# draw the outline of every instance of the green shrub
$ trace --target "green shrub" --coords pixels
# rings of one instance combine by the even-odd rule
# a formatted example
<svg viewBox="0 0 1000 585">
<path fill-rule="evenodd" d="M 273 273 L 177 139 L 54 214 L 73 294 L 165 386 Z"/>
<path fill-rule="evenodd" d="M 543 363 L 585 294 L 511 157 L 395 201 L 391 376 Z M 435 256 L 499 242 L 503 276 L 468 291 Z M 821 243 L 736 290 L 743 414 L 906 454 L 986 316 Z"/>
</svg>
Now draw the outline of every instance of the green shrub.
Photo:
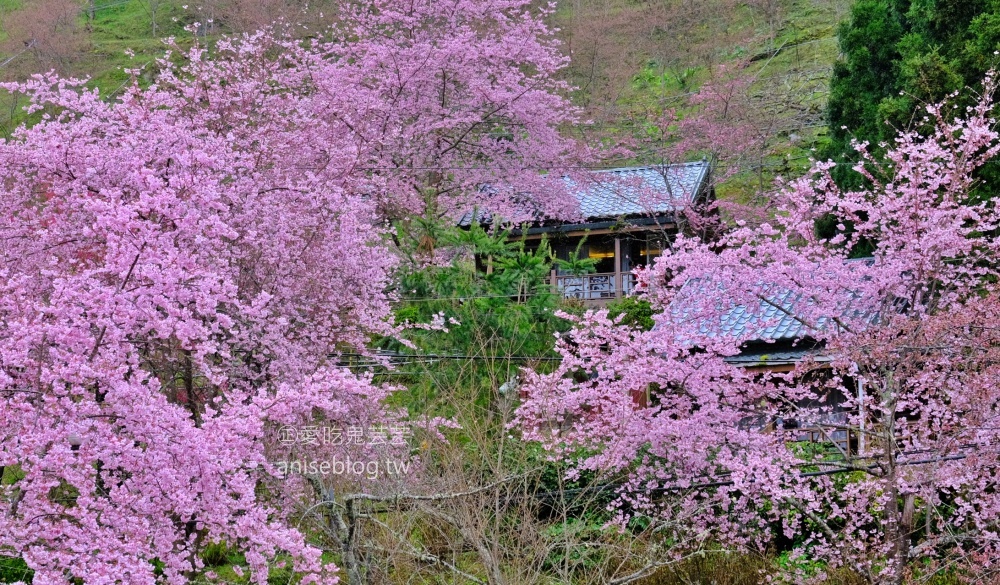
<svg viewBox="0 0 1000 585">
<path fill-rule="evenodd" d="M 22 582 L 31 583 L 33 578 L 34 573 L 27 565 L 23 559 L 19 557 L 0 556 L 0 583 L 9 583 Z"/>
<path fill-rule="evenodd" d="M 653 318 L 654 312 L 652 306 L 649 301 L 642 297 L 633 296 L 629 296 L 613 301 L 607 305 L 609 317 L 613 319 L 621 316 L 621 324 L 648 331 L 653 328 L 654 322 Z"/>
</svg>

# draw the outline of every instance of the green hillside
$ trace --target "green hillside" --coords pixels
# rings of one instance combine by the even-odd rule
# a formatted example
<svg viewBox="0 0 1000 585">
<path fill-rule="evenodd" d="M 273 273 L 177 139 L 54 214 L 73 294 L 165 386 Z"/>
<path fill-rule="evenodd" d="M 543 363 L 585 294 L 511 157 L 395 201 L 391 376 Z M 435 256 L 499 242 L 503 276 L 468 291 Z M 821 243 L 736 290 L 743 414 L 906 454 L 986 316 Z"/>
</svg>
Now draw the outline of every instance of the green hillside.
<svg viewBox="0 0 1000 585">
<path fill-rule="evenodd" d="M 689 103 L 700 87 L 728 68 L 744 64 L 735 76 L 749 83 L 746 105 L 764 138 L 753 165 L 744 160 L 739 173 L 720 187 L 721 195 L 741 200 L 769 184 L 775 175 L 794 173 L 803 167 L 811 149 L 825 134 L 825 106 L 833 63 L 837 54 L 836 27 L 847 11 L 849 0 L 759 0 L 748 2 L 709 0 L 695 4 L 673 0 L 640 3 L 629 0 L 562 0 L 552 18 L 573 61 L 565 74 L 578 89 L 574 97 L 594 124 L 581 131 L 586 139 L 608 142 L 650 137 L 649 121 L 671 109 L 683 118 L 697 109 Z M 313 3 L 309 11 L 290 10 L 285 2 L 261 0 L 256 2 L 163 0 L 0 0 L 0 72 L 5 80 L 21 79 L 40 71 L 54 70 L 62 74 L 87 78 L 110 98 L 128 82 L 124 69 L 147 65 L 165 53 L 164 37 L 173 37 L 183 46 L 196 34 L 210 40 L 221 34 L 246 32 L 278 16 L 316 29 L 329 19 L 330 3 Z M 6 135 L 20 120 L 17 96 L 6 95 L 0 107 L 0 118 Z M 641 149 L 636 158 L 625 162 L 656 162 L 657 153 Z"/>
<path fill-rule="evenodd" d="M 569 72 L 571 81 L 579 88 L 576 97 L 595 124 L 594 133 L 605 139 L 610 135 L 641 137 L 648 132 L 647 121 L 673 108 L 682 117 L 692 113 L 691 97 L 722 70 L 740 67 L 733 76 L 749 85 L 744 100 L 749 119 L 766 141 L 755 164 L 743 164 L 739 173 L 720 186 L 721 196 L 742 200 L 770 185 L 775 176 L 799 173 L 807 163 L 812 149 L 826 134 L 826 104 L 833 64 L 838 54 L 836 30 L 851 4 L 848 0 L 783 0 L 772 2 L 731 2 L 709 0 L 697 4 L 702 11 L 692 13 L 692 3 L 578 2 L 563 2 L 556 18 L 573 59 Z M 656 162 L 656 153 L 647 153 L 645 162 Z"/>
</svg>

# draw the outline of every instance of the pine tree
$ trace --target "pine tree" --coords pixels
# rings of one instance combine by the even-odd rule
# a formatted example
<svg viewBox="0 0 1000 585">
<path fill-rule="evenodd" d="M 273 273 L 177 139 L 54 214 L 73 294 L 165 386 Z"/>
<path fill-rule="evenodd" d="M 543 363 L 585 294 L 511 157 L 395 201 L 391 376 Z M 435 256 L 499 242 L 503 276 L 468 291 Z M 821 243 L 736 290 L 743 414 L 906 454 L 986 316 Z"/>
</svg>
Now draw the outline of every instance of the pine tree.
<svg viewBox="0 0 1000 585">
<path fill-rule="evenodd" d="M 870 143 L 878 152 L 880 143 L 889 142 L 901 129 L 920 128 L 926 114 L 924 107 L 966 87 L 974 87 L 996 60 L 994 52 L 1000 48 L 1000 3 L 995 0 L 858 0 L 852 8 L 850 19 L 841 25 L 839 34 L 842 57 L 834 67 L 828 111 L 830 139 L 822 154 L 839 162 L 857 161 L 858 157 L 851 143 L 853 139 Z M 835 174 L 839 181 L 856 183 L 861 177 L 849 171 L 849 165 L 842 165 Z"/>
</svg>

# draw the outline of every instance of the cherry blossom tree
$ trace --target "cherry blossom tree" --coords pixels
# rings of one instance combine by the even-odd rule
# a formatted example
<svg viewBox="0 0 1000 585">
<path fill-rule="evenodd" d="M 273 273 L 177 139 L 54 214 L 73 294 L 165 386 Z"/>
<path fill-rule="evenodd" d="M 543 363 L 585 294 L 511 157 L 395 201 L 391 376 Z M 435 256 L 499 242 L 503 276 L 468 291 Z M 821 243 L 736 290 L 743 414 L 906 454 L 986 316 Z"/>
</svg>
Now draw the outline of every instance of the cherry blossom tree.
<svg viewBox="0 0 1000 585">
<path fill-rule="evenodd" d="M 312 52 L 323 59 L 312 78 L 319 96 L 317 117 L 348 129 L 359 151 L 358 166 L 372 168 L 382 182 L 378 191 L 386 194 L 379 207 L 390 217 L 401 217 L 420 210 L 438 217 L 469 211 L 475 204 L 513 222 L 534 219 L 535 213 L 548 216 L 571 215 L 577 206 L 558 181 L 546 181 L 542 173 L 558 173 L 578 155 L 576 144 L 559 131 L 578 120 L 566 97 L 569 87 L 557 77 L 568 62 L 544 19 L 555 7 L 536 8 L 525 0 L 457 0 L 406 3 L 390 0 L 343 6 L 345 23 L 335 30 L 335 36 L 346 40 L 316 44 Z M 365 90 L 362 96 L 344 94 L 339 88 L 344 84 Z"/>
<path fill-rule="evenodd" d="M 326 356 L 342 344 L 360 345 L 372 332 L 386 332 L 388 270 L 393 263 L 371 221 L 372 205 L 326 181 L 298 180 L 276 171 L 280 149 L 265 148 L 270 129 L 255 127 L 256 144 L 206 125 L 218 113 L 171 91 L 133 91 L 119 104 L 106 104 L 68 81 L 41 79 L 22 88 L 36 101 L 59 109 L 1 148 L 7 175 L 3 196 L 3 415 L 2 463 L 15 481 L 3 486 L 3 547 L 23 556 L 39 582 L 64 582 L 73 578 L 147 583 L 157 574 L 178 583 L 200 568 L 199 548 L 219 539 L 244 549 L 258 582 L 267 579 L 266 563 L 281 551 L 296 557 L 296 569 L 320 579 L 332 575 L 279 508 L 257 496 L 260 482 L 272 476 L 266 449 L 278 426 L 342 420 L 361 421 L 376 414 L 384 390 L 332 367 Z"/>
<path fill-rule="evenodd" d="M 975 170 L 992 161 L 1000 148 L 991 113 L 996 82 L 991 75 L 978 103 L 953 122 L 946 104 L 926 109 L 933 136 L 902 132 L 884 161 L 857 167 L 868 187 L 844 192 L 830 179 L 831 163 L 817 163 L 809 175 L 784 185 L 774 202 L 772 219 L 756 226 L 741 222 L 714 243 L 681 236 L 652 270 L 639 275 L 659 313 L 653 331 L 635 331 L 612 322 L 602 310 L 578 318 L 573 332 L 559 341 L 562 366 L 551 375 L 526 374 L 529 398 L 519 413 L 527 437 L 544 442 L 554 456 L 575 462 L 577 470 L 625 471 L 631 479 L 619 488 L 622 522 L 633 516 L 690 518 L 677 533 L 700 540 L 710 538 L 739 549 L 764 549 L 780 538 L 794 542 L 793 559 L 824 562 L 828 568 L 847 567 L 878 583 L 902 583 L 907 577 L 947 570 L 978 578 L 996 572 L 998 500 L 996 482 L 1000 441 L 996 314 L 998 307 L 997 231 L 1000 215 L 994 203 L 971 196 Z M 748 342 L 773 343 L 790 329 L 804 358 L 787 374 L 738 365 Z M 818 432 L 834 452 L 818 451 L 799 442 L 800 431 L 782 423 L 791 419 Z M 813 563 L 799 562 L 789 576 L 796 581 L 820 577 Z M 647 390 L 652 396 L 648 407 L 636 398 Z M 857 441 L 837 440 L 848 431 Z"/>
<path fill-rule="evenodd" d="M 298 527 L 302 501 L 325 502 L 322 481 L 282 473 L 274 458 L 408 457 L 408 450 L 384 432 L 379 446 L 317 442 L 314 429 L 325 426 L 390 427 L 402 416 L 381 406 L 390 389 L 336 365 L 337 353 L 362 350 L 373 336 L 394 335 L 389 309 L 393 256 L 385 222 L 406 213 L 484 203 L 498 209 L 574 150 L 556 131 L 574 116 L 552 75 L 564 62 L 538 11 L 522 1 L 399 2 L 380 0 L 347 10 L 324 40 L 301 41 L 281 34 L 258 33 L 169 56 L 157 65 L 152 86 L 133 85 L 111 104 L 79 81 L 47 75 L 8 87 L 29 96 L 32 122 L 0 146 L 4 177 L 0 193 L 0 478 L 0 554 L 23 557 L 38 583 L 183 583 L 204 572 L 201 550 L 219 541 L 243 553 L 254 583 L 266 583 L 270 567 L 287 562 L 304 583 L 337 581 L 336 570 Z M 533 196 L 539 212 L 555 212 L 559 196 L 550 190 Z M 287 431 L 305 428 L 307 440 L 288 446 Z M 382 483 L 368 489 L 375 494 L 398 487 Z M 488 192 L 478 188 L 484 181 L 505 186 Z"/>
</svg>

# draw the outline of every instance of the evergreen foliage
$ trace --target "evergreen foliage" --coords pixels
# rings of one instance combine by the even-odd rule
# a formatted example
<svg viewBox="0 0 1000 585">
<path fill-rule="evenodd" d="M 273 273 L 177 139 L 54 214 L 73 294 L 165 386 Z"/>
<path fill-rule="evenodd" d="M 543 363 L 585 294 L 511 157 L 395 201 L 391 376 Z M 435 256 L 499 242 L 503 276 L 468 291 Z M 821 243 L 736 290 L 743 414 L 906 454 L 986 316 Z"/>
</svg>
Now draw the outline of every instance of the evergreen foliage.
<svg viewBox="0 0 1000 585">
<path fill-rule="evenodd" d="M 453 416 L 454 412 L 433 412 L 440 388 L 461 389 L 457 400 L 471 400 L 488 411 L 493 400 L 511 398 L 517 383 L 505 384 L 515 379 L 521 367 L 545 368 L 557 354 L 553 351 L 555 333 L 568 329 L 569 324 L 555 316 L 561 298 L 550 289 L 549 276 L 555 259 L 545 238 L 535 245 L 524 239 L 511 240 L 509 231 L 488 232 L 476 224 L 466 230 L 432 221 L 432 225 L 397 225 L 397 239 L 405 259 L 398 274 L 401 303 L 395 314 L 399 324 L 438 322 L 442 328 L 410 329 L 407 336 L 413 347 L 406 347 L 398 341 L 388 340 L 381 346 L 413 356 L 458 356 L 439 361 L 426 357 L 408 361 L 391 375 L 409 389 L 396 398 L 413 413 Z M 433 259 L 427 249 L 429 233 L 435 240 Z"/>
<path fill-rule="evenodd" d="M 869 143 L 874 147 L 891 140 L 901 129 L 921 127 L 926 114 L 924 107 L 966 87 L 975 87 L 988 69 L 996 63 L 995 51 L 1000 50 L 1000 2 L 993 0 L 858 0 L 852 8 L 849 20 L 842 24 L 839 31 L 842 58 L 835 64 L 828 107 L 829 139 L 821 154 L 840 163 L 855 163 L 859 158 L 851 143 L 853 139 Z M 857 184 L 861 177 L 849 170 L 850 164 L 842 164 L 833 175 L 843 184 Z M 979 172 L 987 184 L 997 184 L 1000 180 L 991 178 L 987 169 Z"/>
</svg>

